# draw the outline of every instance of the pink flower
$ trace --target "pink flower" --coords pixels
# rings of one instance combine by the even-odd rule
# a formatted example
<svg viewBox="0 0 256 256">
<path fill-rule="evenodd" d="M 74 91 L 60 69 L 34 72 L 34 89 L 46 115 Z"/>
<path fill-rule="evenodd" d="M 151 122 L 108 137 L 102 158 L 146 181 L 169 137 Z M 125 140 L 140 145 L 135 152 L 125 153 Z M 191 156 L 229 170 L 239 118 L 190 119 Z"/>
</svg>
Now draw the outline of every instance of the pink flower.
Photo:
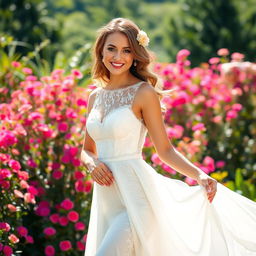
<svg viewBox="0 0 256 256">
<path fill-rule="evenodd" d="M 0 222 L 0 230 L 5 230 L 3 231 L 9 232 L 10 230 L 10 225 L 6 222 Z"/>
<path fill-rule="evenodd" d="M 75 190 L 78 192 L 84 192 L 85 188 L 84 184 L 82 180 L 77 180 L 75 183 Z"/>
<path fill-rule="evenodd" d="M 85 224 L 82 222 L 78 222 L 76 223 L 75 224 L 75 230 L 80 231 L 85 229 Z"/>
<path fill-rule="evenodd" d="M 12 234 L 8 236 L 8 238 L 11 242 L 15 244 L 19 242 L 19 239 L 16 235 Z"/>
<path fill-rule="evenodd" d="M 63 251 L 67 251 L 71 249 L 72 247 L 71 242 L 68 240 L 63 240 L 65 241 L 61 241 L 59 244 L 60 249 Z"/>
<path fill-rule="evenodd" d="M 77 105 L 79 106 L 83 106 L 87 107 L 87 105 L 88 105 L 86 100 L 79 98 L 77 101 Z"/>
<path fill-rule="evenodd" d="M 24 171 L 19 171 L 17 172 L 19 179 L 24 180 L 28 180 L 29 179 L 29 175 L 28 172 Z"/>
<path fill-rule="evenodd" d="M 5 178 L 10 178 L 12 175 L 11 171 L 7 169 L 0 169 L 0 180 L 7 179 Z"/>
<path fill-rule="evenodd" d="M 20 67 L 21 65 L 21 63 L 16 61 L 12 61 L 11 65 L 16 68 Z"/>
<path fill-rule="evenodd" d="M 87 180 L 86 179 L 85 184 L 84 192 L 89 193 L 91 192 L 93 184 L 93 181 L 91 180 Z"/>
<path fill-rule="evenodd" d="M 227 56 L 229 54 L 229 50 L 225 48 L 222 48 L 218 50 L 217 53 L 219 56 Z"/>
<path fill-rule="evenodd" d="M 66 210 L 70 210 L 74 207 L 74 203 L 68 198 L 66 199 L 64 199 L 61 203 L 61 207 Z"/>
<path fill-rule="evenodd" d="M 12 212 L 16 212 L 17 210 L 17 209 L 14 205 L 10 204 L 7 204 L 7 206 L 11 213 Z"/>
<path fill-rule="evenodd" d="M 43 232 L 46 236 L 52 236 L 56 234 L 56 232 L 55 228 L 51 227 L 46 227 Z"/>
<path fill-rule="evenodd" d="M 0 186 L 4 189 L 6 190 L 10 188 L 10 181 L 4 180 L 0 180 Z"/>
<path fill-rule="evenodd" d="M 46 256 L 54 256 L 55 254 L 55 249 L 52 245 L 48 245 L 47 247 L 46 245 L 44 252 Z"/>
<path fill-rule="evenodd" d="M 80 79 L 84 76 L 83 75 L 79 70 L 75 69 L 74 69 L 72 71 L 71 69 L 71 73 L 77 78 Z"/>
<path fill-rule="evenodd" d="M 77 222 L 79 219 L 79 214 L 75 211 L 70 211 L 67 216 L 70 221 L 73 222 Z"/>
<path fill-rule="evenodd" d="M 28 233 L 28 232 L 27 228 L 23 226 L 20 226 L 16 228 L 17 232 L 18 232 L 19 236 L 24 237 L 26 237 Z"/>
<path fill-rule="evenodd" d="M 215 163 L 213 158 L 209 156 L 206 156 L 203 161 L 203 164 L 208 168 L 209 172 L 213 172 L 215 169 Z"/>
<path fill-rule="evenodd" d="M 41 201 L 37 207 L 35 211 L 38 216 L 46 217 L 47 216 L 50 214 L 50 209 L 49 202 L 45 201 Z"/>
<path fill-rule="evenodd" d="M 213 65 L 214 64 L 218 64 L 220 60 L 218 57 L 213 57 L 209 59 L 209 63 Z"/>
<path fill-rule="evenodd" d="M 69 221 L 69 219 L 67 217 L 63 216 L 62 215 L 59 219 L 59 224 L 62 226 L 67 226 Z"/>
<path fill-rule="evenodd" d="M 74 177 L 76 180 L 84 178 L 85 174 L 84 176 L 83 172 L 79 171 L 75 171 L 74 173 Z"/>
<path fill-rule="evenodd" d="M 174 125 L 174 127 L 168 127 L 167 129 L 167 133 L 169 138 L 181 138 L 183 134 L 184 128 L 182 126 L 178 125 Z"/>
<path fill-rule="evenodd" d="M 14 194 L 16 198 L 24 198 L 24 196 L 22 192 L 18 190 L 14 189 Z"/>
<path fill-rule="evenodd" d="M 216 164 L 216 168 L 221 168 L 225 166 L 225 161 L 217 161 Z"/>
<path fill-rule="evenodd" d="M 28 235 L 24 238 L 26 238 L 26 242 L 32 244 L 34 243 L 34 240 L 32 236 Z"/>
<path fill-rule="evenodd" d="M 12 248 L 10 246 L 6 245 L 3 247 L 3 252 L 5 256 L 11 256 L 13 252 Z"/>
<path fill-rule="evenodd" d="M 76 246 L 77 244 L 77 250 L 80 251 L 84 251 L 85 250 L 85 246 L 84 243 L 80 242 L 82 241 L 77 241 Z"/>
<path fill-rule="evenodd" d="M 25 67 L 22 69 L 23 73 L 28 74 L 32 74 L 32 69 Z"/>
<path fill-rule="evenodd" d="M 35 196 L 33 194 L 29 193 L 25 193 L 24 196 L 24 200 L 26 203 L 30 203 L 35 204 L 36 203 L 35 198 Z"/>
<path fill-rule="evenodd" d="M 52 177 L 57 180 L 61 179 L 63 176 L 63 172 L 59 170 L 54 170 L 52 174 Z"/>
<path fill-rule="evenodd" d="M 8 163 L 8 164 L 12 169 L 16 170 L 20 170 L 21 168 L 21 166 L 19 162 L 15 160 L 11 159 Z"/>
<path fill-rule="evenodd" d="M 179 51 L 177 55 L 177 60 L 180 61 L 184 61 L 186 57 L 190 55 L 190 51 L 186 49 L 183 49 Z"/>
<path fill-rule="evenodd" d="M 50 216 L 49 218 L 51 222 L 56 224 L 57 223 L 59 222 L 59 214 L 55 213 L 51 215 Z"/>
<path fill-rule="evenodd" d="M 243 107 L 241 104 L 237 103 L 232 105 L 232 109 L 235 111 L 240 111 Z"/>
<path fill-rule="evenodd" d="M 1 131 L 0 132 L 0 147 L 8 148 L 9 147 L 14 145 L 18 141 L 14 134 L 11 131 L 3 130 Z"/>
<path fill-rule="evenodd" d="M 153 155 L 152 153 L 151 160 L 152 162 L 157 165 L 161 165 L 162 163 L 162 162 L 159 157 L 155 152 Z"/>
<path fill-rule="evenodd" d="M 192 127 L 193 132 L 194 131 L 201 130 L 205 130 L 206 129 L 203 123 L 199 123 L 195 125 Z"/>
<path fill-rule="evenodd" d="M 67 132 L 68 130 L 68 124 L 65 122 L 60 122 L 58 125 L 58 130 L 61 132 Z"/>
<path fill-rule="evenodd" d="M 231 57 L 232 61 L 242 61 L 244 58 L 244 54 L 238 53 L 239 52 L 235 52 L 233 53 L 232 53 Z"/>
<path fill-rule="evenodd" d="M 169 166 L 165 164 L 162 164 L 162 166 L 163 170 L 171 174 L 176 174 L 176 171 Z"/>
<path fill-rule="evenodd" d="M 237 111 L 231 110 L 229 110 L 226 115 L 226 120 L 228 121 L 237 117 Z"/>
<path fill-rule="evenodd" d="M 29 188 L 27 190 L 29 193 L 35 196 L 39 194 L 38 193 L 37 189 L 33 186 L 29 186 Z"/>
<path fill-rule="evenodd" d="M 33 159 L 29 159 L 27 162 L 27 165 L 32 168 L 36 168 L 38 166 L 34 160 Z"/>
</svg>

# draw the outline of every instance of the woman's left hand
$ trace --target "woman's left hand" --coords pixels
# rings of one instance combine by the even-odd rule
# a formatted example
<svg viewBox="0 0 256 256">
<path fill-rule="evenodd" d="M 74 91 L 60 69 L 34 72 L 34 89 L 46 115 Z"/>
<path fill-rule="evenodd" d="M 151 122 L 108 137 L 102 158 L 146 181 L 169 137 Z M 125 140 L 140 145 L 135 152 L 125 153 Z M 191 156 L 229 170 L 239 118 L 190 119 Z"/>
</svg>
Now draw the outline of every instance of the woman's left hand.
<svg viewBox="0 0 256 256">
<path fill-rule="evenodd" d="M 215 195 L 217 191 L 217 181 L 211 177 L 204 173 L 200 174 L 197 180 L 198 184 L 204 187 L 206 191 L 208 199 L 210 203 L 212 202 Z"/>
</svg>

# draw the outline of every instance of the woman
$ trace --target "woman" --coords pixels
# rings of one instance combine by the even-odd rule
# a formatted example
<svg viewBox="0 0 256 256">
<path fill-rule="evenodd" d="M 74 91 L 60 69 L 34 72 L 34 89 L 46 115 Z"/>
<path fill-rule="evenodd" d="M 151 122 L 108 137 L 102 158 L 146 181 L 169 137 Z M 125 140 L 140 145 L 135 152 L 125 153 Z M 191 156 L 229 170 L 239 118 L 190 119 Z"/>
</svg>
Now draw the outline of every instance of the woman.
<svg viewBox="0 0 256 256">
<path fill-rule="evenodd" d="M 157 88 L 157 77 L 147 69 L 152 60 L 149 52 L 146 48 L 149 42 L 147 35 L 128 19 L 116 18 L 100 29 L 93 51 L 94 55 L 93 77 L 99 85 L 89 96 L 87 121 L 83 148 L 81 154 L 81 159 L 94 181 L 93 194 L 89 226 L 85 252 L 85 256 L 123 256 L 127 255 L 146 256 L 225 256 L 256 255 L 256 203 L 228 189 L 209 176 L 174 149 L 167 136 L 162 116 L 160 102 L 158 97 L 161 92 Z M 181 173 L 194 179 L 198 182 L 198 186 L 190 186 L 179 180 L 166 177 L 158 173 L 142 159 L 142 149 L 147 131 L 150 136 L 159 157 L 162 161 Z"/>
</svg>

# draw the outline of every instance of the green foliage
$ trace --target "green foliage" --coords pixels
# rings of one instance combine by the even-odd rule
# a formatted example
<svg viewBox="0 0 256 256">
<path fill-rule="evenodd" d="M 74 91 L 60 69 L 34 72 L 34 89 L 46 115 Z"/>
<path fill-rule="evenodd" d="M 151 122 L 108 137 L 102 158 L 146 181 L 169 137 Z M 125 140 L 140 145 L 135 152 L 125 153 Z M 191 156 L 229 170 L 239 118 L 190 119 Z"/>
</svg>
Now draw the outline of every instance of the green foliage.
<svg viewBox="0 0 256 256">
<path fill-rule="evenodd" d="M 164 46 L 167 48 L 169 55 L 174 56 L 177 51 L 183 48 L 187 49 L 191 51 L 191 59 L 194 66 L 195 66 L 215 55 L 218 49 L 223 48 L 227 48 L 232 52 L 241 52 L 246 54 L 246 58 L 251 61 L 255 60 L 255 38 L 256 34 L 255 19 L 256 10 L 251 3 L 254 10 L 255 11 L 247 12 L 247 15 L 240 13 L 240 5 L 242 5 L 241 1 L 230 0 L 226 1 L 218 0 L 214 1 L 194 0 L 182 0 L 182 8 L 178 14 L 172 17 L 166 17 L 165 27 L 167 27 L 167 32 L 164 39 Z M 249 9 L 247 4 L 245 8 Z M 251 1 L 247 1 L 249 5 Z"/>
<path fill-rule="evenodd" d="M 22 47 L 18 46 L 17 51 L 24 54 L 34 49 L 35 45 L 39 44 L 46 39 L 50 40 L 52 45 L 51 50 L 51 55 L 55 54 L 54 43 L 59 40 L 58 29 L 58 25 L 55 20 L 47 16 L 47 11 L 46 6 L 44 2 L 40 0 L 12 0 L 8 1 L 0 1 L 0 34 L 4 33 L 9 35 L 13 37 L 16 41 L 21 41 L 27 43 L 26 47 Z"/>
</svg>

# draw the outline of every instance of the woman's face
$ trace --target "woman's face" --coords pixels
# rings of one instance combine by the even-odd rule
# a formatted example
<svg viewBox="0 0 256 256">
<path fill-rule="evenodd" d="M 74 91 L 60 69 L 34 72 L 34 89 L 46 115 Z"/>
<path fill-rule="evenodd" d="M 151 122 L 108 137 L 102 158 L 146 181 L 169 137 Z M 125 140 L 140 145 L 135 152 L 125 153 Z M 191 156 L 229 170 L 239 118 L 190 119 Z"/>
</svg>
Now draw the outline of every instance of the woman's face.
<svg viewBox="0 0 256 256">
<path fill-rule="evenodd" d="M 129 72 L 130 67 L 133 63 L 133 58 L 134 58 L 127 38 L 125 34 L 118 32 L 114 32 L 108 36 L 105 42 L 102 53 L 103 58 L 103 62 L 105 66 L 109 71 L 112 75 L 120 75 L 126 73 L 124 72 Z"/>
</svg>

